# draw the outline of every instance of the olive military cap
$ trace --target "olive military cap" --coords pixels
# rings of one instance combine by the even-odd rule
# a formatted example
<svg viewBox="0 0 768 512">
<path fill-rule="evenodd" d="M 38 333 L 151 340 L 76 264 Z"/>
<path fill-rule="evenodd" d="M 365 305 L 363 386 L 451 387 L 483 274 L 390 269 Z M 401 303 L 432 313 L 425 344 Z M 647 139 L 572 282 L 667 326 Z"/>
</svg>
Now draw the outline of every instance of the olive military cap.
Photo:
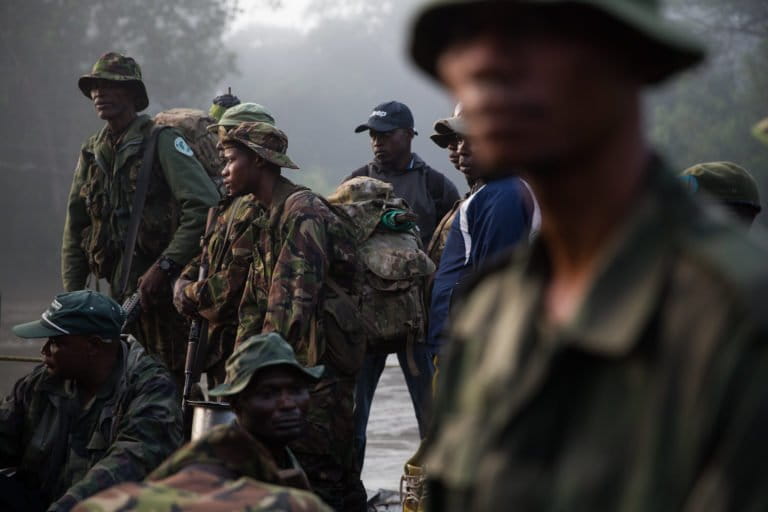
<svg viewBox="0 0 768 512">
<path fill-rule="evenodd" d="M 216 131 L 218 127 L 232 128 L 243 122 L 262 122 L 274 125 L 275 121 L 274 116 L 263 106 L 259 104 L 250 102 L 246 102 L 229 108 L 223 114 L 216 124 L 211 125 L 206 128 L 210 131 Z"/>
<path fill-rule="evenodd" d="M 433 126 L 434 133 L 430 135 L 430 139 L 441 148 L 446 148 L 457 135 L 466 135 L 466 130 L 464 121 L 461 116 L 462 110 L 461 104 L 457 104 L 454 110 L 452 117 L 436 120 Z"/>
<path fill-rule="evenodd" d="M 255 153 L 266 160 L 278 166 L 295 169 L 299 168 L 286 154 L 288 139 L 284 132 L 272 125 L 264 122 L 247 122 L 241 124 L 229 131 L 222 141 L 224 145 L 235 141 L 242 144 Z"/>
<path fill-rule="evenodd" d="M 302 367 L 296 359 L 292 347 L 277 333 L 270 333 L 250 337 L 238 346 L 226 362 L 226 375 L 225 382 L 219 386 L 209 391 L 210 396 L 228 396 L 240 393 L 249 383 L 254 375 L 261 369 L 274 366 L 288 366 L 296 369 L 311 380 L 315 381 L 321 377 L 324 371 L 324 366 L 319 366 L 308 368 Z"/>
<path fill-rule="evenodd" d="M 94 65 L 90 74 L 82 75 L 77 82 L 80 89 L 86 97 L 91 98 L 90 92 L 95 82 L 100 79 L 118 82 L 134 88 L 137 92 L 137 97 L 136 110 L 141 111 L 147 108 L 149 101 L 145 86 L 142 80 L 141 69 L 134 59 L 114 52 L 110 52 L 101 56 Z"/>
<path fill-rule="evenodd" d="M 750 173 L 741 167 L 731 162 L 709 162 L 695 165 L 687 169 L 682 173 L 681 177 L 687 189 L 694 194 L 702 192 L 719 201 L 726 203 L 749 205 L 760 211 L 761 207 L 757 183 Z"/>
<path fill-rule="evenodd" d="M 52 303 L 38 320 L 14 326 L 12 330 L 14 334 L 22 338 L 45 338 L 66 335 L 96 335 L 108 341 L 119 338 L 124 320 L 124 313 L 122 307 L 111 298 L 91 290 L 81 290 L 56 295 Z"/>
<path fill-rule="evenodd" d="M 704 50 L 698 41 L 662 17 L 659 0 L 431 0 L 418 14 L 412 29 L 410 52 L 416 64 L 430 75 L 436 78 L 436 60 L 452 40 L 455 29 L 461 27 L 470 14 L 485 9 L 504 8 L 510 10 L 502 19 L 513 20 L 516 11 L 522 8 L 542 10 L 543 20 L 553 8 L 564 7 L 578 8 L 605 16 L 622 29 L 621 33 L 629 36 L 653 52 L 653 72 L 645 78 L 649 82 L 657 82 L 676 72 L 695 64 L 703 58 Z"/>
</svg>

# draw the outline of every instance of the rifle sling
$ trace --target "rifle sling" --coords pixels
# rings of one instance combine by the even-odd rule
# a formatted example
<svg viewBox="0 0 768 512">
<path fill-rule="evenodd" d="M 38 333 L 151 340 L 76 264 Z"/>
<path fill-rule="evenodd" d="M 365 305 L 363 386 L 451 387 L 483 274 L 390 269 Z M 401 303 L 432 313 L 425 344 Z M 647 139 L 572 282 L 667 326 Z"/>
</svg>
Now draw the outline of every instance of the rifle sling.
<svg viewBox="0 0 768 512">
<path fill-rule="evenodd" d="M 130 219 L 123 243 L 123 256 L 121 262 L 121 275 L 115 295 L 121 298 L 127 288 L 139 228 L 149 186 L 151 172 L 154 164 L 158 139 L 161 131 L 168 127 L 160 126 L 154 126 L 145 140 L 145 147 L 141 165 L 137 178 L 136 190 L 133 196 Z"/>
</svg>

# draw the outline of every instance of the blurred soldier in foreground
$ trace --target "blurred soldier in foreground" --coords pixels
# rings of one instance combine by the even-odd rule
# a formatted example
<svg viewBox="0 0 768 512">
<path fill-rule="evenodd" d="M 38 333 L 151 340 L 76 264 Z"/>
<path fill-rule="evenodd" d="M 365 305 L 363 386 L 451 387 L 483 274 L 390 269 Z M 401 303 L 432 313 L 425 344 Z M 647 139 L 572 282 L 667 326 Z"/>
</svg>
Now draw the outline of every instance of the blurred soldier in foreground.
<svg viewBox="0 0 768 512">
<path fill-rule="evenodd" d="M 158 132 L 155 151 L 146 155 L 154 124 L 148 116 L 136 114 L 148 106 L 148 99 L 138 64 L 132 58 L 109 52 L 97 61 L 91 73 L 80 78 L 78 84 L 83 94 L 92 100 L 99 118 L 107 122 L 105 127 L 83 144 L 69 196 L 62 246 L 62 274 L 64 288 L 69 291 L 86 288 L 89 274 L 110 283 L 112 297 L 120 302 L 137 290 L 141 293 L 142 313 L 134 330 L 137 337 L 149 353 L 158 355 L 181 383 L 188 325 L 172 306 L 171 284 L 183 267 L 198 251 L 208 208 L 216 204 L 219 196 L 215 186 L 195 157 L 187 142 L 174 129 L 168 128 Z M 136 211 L 136 189 L 140 190 L 142 161 L 151 158 L 145 202 L 141 211 Z M 131 225 L 139 221 L 137 237 L 131 242 L 129 235 Z M 133 263 L 127 269 L 129 257 Z"/>
<path fill-rule="evenodd" d="M 368 131 L 374 159 L 348 176 L 344 181 L 360 176 L 367 176 L 392 184 L 395 196 L 404 199 L 417 215 L 417 222 L 423 247 L 427 247 L 435 229 L 440 221 L 459 198 L 457 189 L 448 178 L 425 163 L 412 149 L 412 140 L 417 133 L 414 129 L 414 118 L 408 106 L 395 100 L 377 105 L 371 112 L 367 122 L 356 127 L 356 134 Z M 409 368 L 407 350 L 397 351 L 398 360 L 406 381 L 413 405 L 421 438 L 425 434 L 431 400 L 431 389 L 432 365 L 423 343 L 414 343 L 413 358 L 415 370 Z M 365 453 L 367 424 L 374 395 L 386 362 L 387 354 L 368 354 L 359 376 L 355 396 L 355 439 L 358 462 L 362 468 Z M 402 346 L 407 346 L 404 339 Z"/>
<path fill-rule="evenodd" d="M 411 52 L 418 66 L 441 81 L 462 102 L 476 161 L 487 177 L 518 171 L 532 185 L 542 210 L 542 232 L 530 248 L 516 253 L 479 276 L 452 320 L 450 350 L 443 363 L 426 463 L 430 508 L 437 511 L 578 510 L 668 511 L 685 510 L 757 510 L 765 507 L 768 469 L 768 336 L 766 252 L 730 221 L 713 217 L 684 191 L 679 179 L 654 156 L 643 134 L 641 91 L 702 59 L 701 47 L 662 19 L 657 3 L 643 0 L 440 0 L 422 11 L 415 22 Z"/>
<path fill-rule="evenodd" d="M 224 363 L 233 352 L 238 323 L 238 309 L 252 259 L 251 255 L 253 220 L 266 214 L 265 208 L 253 198 L 253 190 L 239 182 L 227 181 L 226 194 L 217 207 L 217 215 L 213 226 L 205 239 L 208 273 L 204 280 L 198 280 L 201 256 L 195 257 L 183 270 L 174 286 L 174 304 L 179 312 L 188 316 L 199 315 L 208 321 L 207 352 L 197 357 L 202 357 L 201 366 L 207 373 L 209 388 L 222 383 L 224 378 Z M 227 110 L 219 122 L 208 129 L 218 131 L 220 152 L 224 151 L 221 141 L 228 131 L 242 122 L 254 122 L 259 121 L 274 125 L 274 118 L 263 106 L 253 103 L 242 103 Z M 226 166 L 221 173 L 225 179 L 232 176 Z"/>
<path fill-rule="evenodd" d="M 744 223 L 747 227 L 751 226 L 761 209 L 758 187 L 756 182 L 750 173 L 741 167 L 731 162 L 709 162 L 695 165 L 685 170 L 681 176 L 686 189 L 693 195 L 702 196 L 706 200 L 713 201 L 722 205 Z"/>
<path fill-rule="evenodd" d="M 166 368 L 143 350 L 134 339 L 120 340 L 120 330 L 124 319 L 121 307 L 106 296 L 90 291 L 78 291 L 58 295 L 39 320 L 13 327 L 13 332 L 23 338 L 48 338 L 42 349 L 43 363 L 15 384 L 13 392 L 0 406 L 0 466 L 16 466 L 16 474 L 13 478 L 1 477 L 0 510 L 32 510 L 67 511 L 79 501 L 115 484 L 142 479 L 178 447 L 182 440 L 181 417 L 175 386 Z"/>
<path fill-rule="evenodd" d="M 326 373 L 312 390 L 309 413 L 310 427 L 306 435 L 290 446 L 308 475 L 312 488 L 329 504 L 338 510 L 364 510 L 366 495 L 354 461 L 352 444 L 354 380 L 360 367 L 365 347 L 349 330 L 355 318 L 343 301 L 333 301 L 335 294 L 327 283 L 331 278 L 341 289 L 349 289 L 357 267 L 354 235 L 315 193 L 296 185 L 281 175 L 281 167 L 298 168 L 286 154 L 288 140 L 284 133 L 269 123 L 243 123 L 230 131 L 223 140 L 226 162 L 225 183 L 230 189 L 241 188 L 253 191 L 254 198 L 268 211 L 254 221 L 251 265 L 239 311 L 238 343 L 255 334 L 275 332 L 281 334 L 292 347 L 300 364 L 306 366 L 325 365 Z"/>
</svg>

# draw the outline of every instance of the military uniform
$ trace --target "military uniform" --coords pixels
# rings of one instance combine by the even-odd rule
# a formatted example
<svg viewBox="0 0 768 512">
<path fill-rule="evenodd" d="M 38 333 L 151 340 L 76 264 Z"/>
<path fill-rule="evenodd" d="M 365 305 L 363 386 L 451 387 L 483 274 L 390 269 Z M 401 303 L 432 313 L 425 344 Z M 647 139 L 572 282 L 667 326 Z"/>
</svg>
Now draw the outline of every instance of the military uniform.
<svg viewBox="0 0 768 512">
<path fill-rule="evenodd" d="M 188 469 L 158 482 L 128 483 L 113 487 L 79 504 L 73 511 L 78 512 L 122 512 L 150 510 L 154 512 L 330 512 L 330 510 L 319 498 L 308 492 L 296 489 L 272 485 L 245 477 L 235 480 L 220 477 L 208 471 L 197 469 Z"/>
<path fill-rule="evenodd" d="M 121 300 L 136 290 L 138 279 L 161 255 L 183 267 L 199 250 L 199 239 L 203 231 L 207 210 L 218 202 L 219 196 L 216 188 L 181 135 L 173 129 L 164 129 L 160 135 L 126 290 L 116 290 L 122 273 L 123 244 L 131 214 L 132 201 L 142 160 L 145 142 L 154 124 L 148 116 L 141 115 L 118 137 L 113 137 L 107 125 L 83 145 L 69 196 L 62 246 L 62 275 L 64 288 L 70 291 L 85 288 L 89 273 L 110 283 L 114 298 Z M 174 311 L 170 293 L 166 297 L 158 298 L 158 305 L 142 313 L 134 333 L 151 354 L 157 354 L 174 372 L 182 371 L 186 342 L 187 322 Z M 134 60 L 108 53 L 94 67 L 93 73 L 80 79 L 84 94 L 88 89 L 88 81 L 97 78 L 141 84 L 141 74 Z M 146 108 L 146 92 L 139 106 Z"/>
<path fill-rule="evenodd" d="M 279 175 L 272 193 L 272 204 L 267 215 L 256 220 L 254 230 L 253 259 L 239 311 L 238 343 L 256 333 L 279 332 L 294 349 L 298 361 L 304 366 L 325 365 L 326 373 L 312 391 L 308 418 L 310 426 L 306 435 L 291 446 L 306 472 L 315 491 L 336 509 L 342 509 L 345 498 L 357 502 L 349 508 L 360 510 L 364 509 L 365 495 L 353 457 L 352 443 L 354 380 L 364 354 L 365 346 L 343 329 L 355 316 L 350 305 L 335 299 L 325 280 L 332 278 L 343 288 L 349 287 L 356 270 L 354 236 L 318 196 Z M 275 129 L 263 123 L 244 123 L 227 136 L 260 152 L 260 156 L 284 167 L 296 167 L 284 154 L 288 139 L 279 131 L 284 141 L 278 153 L 260 146 L 278 135 Z"/>
<path fill-rule="evenodd" d="M 768 369 L 766 318 L 757 308 L 768 299 L 766 252 L 729 225 L 716 220 L 684 193 L 667 171 L 655 168 L 640 207 L 603 259 L 603 267 L 573 322 L 556 329 L 545 321 L 540 301 L 549 266 L 546 247 L 538 240 L 527 254 L 517 254 L 481 278 L 463 304 L 452 330 L 452 349 L 444 365 L 427 462 L 432 510 L 657 510 L 750 510 L 765 502 L 762 480 L 768 459 L 768 445 L 763 440 L 768 399 L 765 383 L 760 378 Z"/>
<path fill-rule="evenodd" d="M 31 487 L 39 489 L 44 501 L 52 503 L 50 510 L 67 510 L 75 503 L 119 482 L 142 479 L 182 443 L 182 424 L 176 389 L 170 375 L 160 362 L 149 356 L 135 340 L 122 341 L 118 365 L 107 382 L 90 402 L 84 405 L 73 381 L 51 376 L 42 364 L 16 383 L 12 393 L 0 406 L 0 466 L 18 466 L 17 477 Z"/>
</svg>

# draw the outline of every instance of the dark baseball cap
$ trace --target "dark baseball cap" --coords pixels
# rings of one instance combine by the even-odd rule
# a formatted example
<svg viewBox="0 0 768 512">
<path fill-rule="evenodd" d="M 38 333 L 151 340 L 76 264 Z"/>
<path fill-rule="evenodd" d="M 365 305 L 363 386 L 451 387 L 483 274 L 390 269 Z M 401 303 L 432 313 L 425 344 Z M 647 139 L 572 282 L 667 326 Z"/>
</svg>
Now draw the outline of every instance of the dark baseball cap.
<svg viewBox="0 0 768 512">
<path fill-rule="evenodd" d="M 43 312 L 39 320 L 14 326 L 12 330 L 14 334 L 22 338 L 45 338 L 66 335 L 96 335 L 108 340 L 119 338 L 124 320 L 124 311 L 118 303 L 106 296 L 91 290 L 81 290 L 57 295 L 47 310 Z"/>
<path fill-rule="evenodd" d="M 389 101 L 378 105 L 373 109 L 366 123 L 360 125 L 355 129 L 355 133 L 359 133 L 367 130 L 371 130 L 379 132 L 388 132 L 400 128 L 414 128 L 414 118 L 408 106 L 402 103 L 395 101 Z"/>
</svg>

